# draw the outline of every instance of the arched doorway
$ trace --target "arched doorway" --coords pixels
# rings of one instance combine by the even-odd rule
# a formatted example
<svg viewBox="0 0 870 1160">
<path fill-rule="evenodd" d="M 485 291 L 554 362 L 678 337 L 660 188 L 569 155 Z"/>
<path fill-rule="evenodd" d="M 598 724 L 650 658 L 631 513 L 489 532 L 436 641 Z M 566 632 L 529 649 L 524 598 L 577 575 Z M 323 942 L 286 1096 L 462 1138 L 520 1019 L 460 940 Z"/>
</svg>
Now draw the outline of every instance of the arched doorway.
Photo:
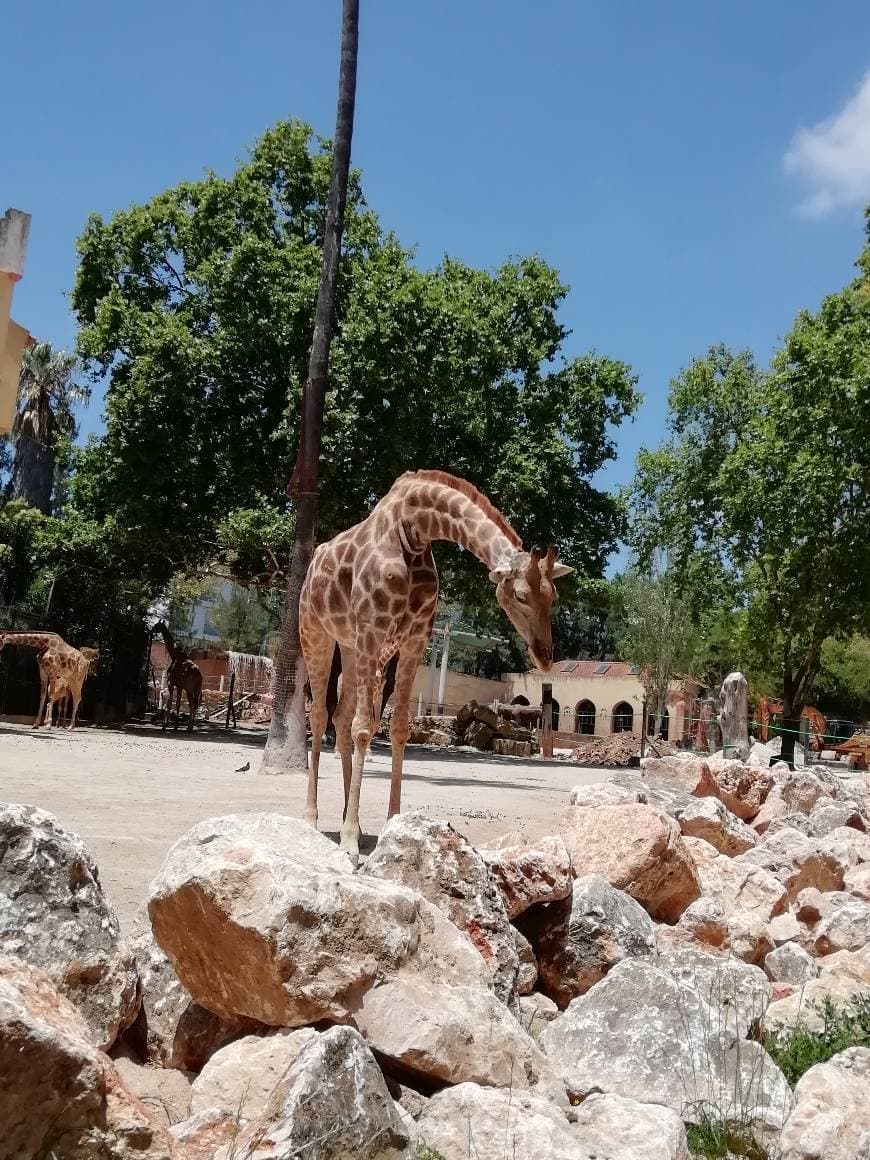
<svg viewBox="0 0 870 1160">
<path fill-rule="evenodd" d="M 552 726 L 554 730 L 558 731 L 560 727 L 560 703 L 554 699 L 552 701 Z"/>
<path fill-rule="evenodd" d="M 612 731 L 614 734 L 624 732 L 628 732 L 632 731 L 633 725 L 633 710 L 630 704 L 626 702 L 621 702 L 613 707 L 612 722 Z"/>
<path fill-rule="evenodd" d="M 661 737 L 667 739 L 669 735 L 669 713 L 666 708 L 662 714 L 661 723 Z M 654 713 L 649 713 L 647 721 L 647 732 L 648 736 L 654 736 L 656 733 L 656 717 Z"/>
<path fill-rule="evenodd" d="M 511 704 L 516 705 L 521 705 L 528 706 L 530 703 L 528 699 L 523 695 L 516 695 L 511 702 Z"/>
<path fill-rule="evenodd" d="M 584 699 L 577 703 L 575 710 L 575 732 L 579 734 L 590 735 L 594 735 L 596 710 L 594 703 L 587 699 Z"/>
</svg>

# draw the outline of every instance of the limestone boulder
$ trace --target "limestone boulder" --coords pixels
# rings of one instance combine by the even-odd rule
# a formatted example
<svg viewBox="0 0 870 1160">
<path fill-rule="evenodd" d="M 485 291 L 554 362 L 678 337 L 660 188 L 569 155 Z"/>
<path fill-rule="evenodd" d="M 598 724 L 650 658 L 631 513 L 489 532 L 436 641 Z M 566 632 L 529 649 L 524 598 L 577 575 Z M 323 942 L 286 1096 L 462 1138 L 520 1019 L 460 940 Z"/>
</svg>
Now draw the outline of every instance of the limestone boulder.
<svg viewBox="0 0 870 1160">
<path fill-rule="evenodd" d="M 826 895 L 814 887 L 808 887 L 801 890 L 793 901 L 793 912 L 800 922 L 810 927 L 816 926 L 826 909 Z"/>
<path fill-rule="evenodd" d="M 617 805 L 627 802 L 635 801 L 636 797 L 631 790 L 618 785 L 611 781 L 607 781 L 575 786 L 570 793 L 568 804 L 590 808 L 595 808 L 606 805 Z"/>
<path fill-rule="evenodd" d="M 527 995 L 518 997 L 518 1019 L 524 1029 L 533 1039 L 537 1039 L 544 1026 L 558 1016 L 559 1009 L 555 1002 L 541 992 L 533 991 Z"/>
<path fill-rule="evenodd" d="M 845 826 L 835 828 L 819 840 L 820 846 L 844 863 L 848 867 L 870 863 L 870 834 L 858 831 L 852 827 Z"/>
<path fill-rule="evenodd" d="M 675 923 L 681 914 L 701 893 L 694 862 L 675 822 L 660 811 L 648 805 L 627 804 L 591 809 L 570 805 L 562 816 L 560 827 L 576 876 L 598 875 L 639 902 L 653 918 Z"/>
<path fill-rule="evenodd" d="M 849 894 L 837 892 L 827 896 L 824 913 L 814 930 L 813 947 L 814 953 L 821 956 L 841 951 L 857 951 L 870 944 L 870 904 Z"/>
<path fill-rule="evenodd" d="M 780 1142 L 781 1160 L 870 1160 L 870 1104 L 867 1097 L 870 1086 L 870 1049 L 855 1047 L 839 1053 L 827 1062 L 813 1066 L 800 1079 L 795 1089 L 795 1106 L 784 1128 Z"/>
<path fill-rule="evenodd" d="M 729 856 L 735 856 L 755 846 L 758 839 L 754 831 L 737 817 L 716 797 L 692 798 L 684 807 L 678 808 L 674 815 L 679 825 L 682 834 L 706 840 L 720 852 Z"/>
<path fill-rule="evenodd" d="M 809 815 L 819 800 L 831 796 L 829 787 L 812 773 L 806 770 L 800 770 L 790 775 L 779 787 L 779 792 L 783 800 L 790 811 Z"/>
<path fill-rule="evenodd" d="M 559 901 L 570 896 L 572 887 L 571 863 L 564 841 L 558 836 L 540 838 L 533 843 L 492 851 L 480 851 L 501 892 L 509 918 L 514 919 L 534 905 Z"/>
<path fill-rule="evenodd" d="M 656 942 L 660 953 L 666 953 L 669 948 L 690 947 L 699 947 L 712 953 L 725 952 L 730 948 L 730 934 L 727 916 L 716 899 L 701 897 L 684 911 L 676 925 L 672 926 L 661 924 L 656 927 Z"/>
<path fill-rule="evenodd" d="M 547 1101 L 527 1092 L 498 1089 L 471 1083 L 463 1083 L 441 1091 L 434 1096 L 417 1122 L 420 1140 L 427 1149 L 444 1160 L 503 1160 L 507 1157 L 545 1157 L 549 1160 L 595 1160 L 596 1153 L 585 1146 L 579 1133 L 572 1129 L 562 1111 Z"/>
<path fill-rule="evenodd" d="M 766 835 L 757 846 L 738 856 L 735 862 L 757 866 L 769 872 L 781 881 L 785 887 L 790 899 L 795 899 L 800 892 L 807 887 L 814 887 L 822 892 L 841 890 L 847 865 L 837 856 L 797 831 L 789 829 Z"/>
<path fill-rule="evenodd" d="M 688 1122 L 696 1122 L 713 1108 L 717 1117 L 727 1120 L 743 1119 L 747 1109 L 753 1109 L 753 1129 L 762 1138 L 779 1130 L 791 1111 L 791 1093 L 783 1075 L 759 1044 L 739 1039 L 696 990 L 650 960 L 637 959 L 621 962 L 592 990 L 577 999 L 541 1033 L 541 1045 L 561 1072 L 570 1092 L 580 1097 L 597 1092 L 666 1105 Z"/>
<path fill-rule="evenodd" d="M 818 968 L 814 959 L 802 946 L 795 942 L 790 942 L 777 947 L 767 955 L 764 961 L 764 970 L 771 981 L 790 984 L 796 987 L 802 986 L 818 975 Z"/>
<path fill-rule="evenodd" d="M 733 858 L 718 854 L 708 843 L 690 842 L 703 896 L 716 902 L 727 918 L 729 942 L 732 953 L 750 963 L 760 963 L 774 946 L 767 924 L 787 909 L 788 895 L 784 884 L 768 870 L 743 860 L 745 855 Z"/>
<path fill-rule="evenodd" d="M 189 1117 L 177 1123 L 170 1128 L 170 1134 L 181 1147 L 184 1160 L 213 1160 L 222 1150 L 230 1148 L 239 1131 L 239 1122 L 234 1114 L 229 1114 L 219 1108 L 212 1108 Z"/>
<path fill-rule="evenodd" d="M 78 1010 L 62 995 L 46 973 L 20 960 L 0 960 L 0 1123 L 2 1127 L 2 1155 L 11 1158 L 62 1157 L 69 1160 L 182 1160 L 182 1154 L 168 1133 L 125 1088 L 110 1060 L 93 1045 L 93 1033 Z"/>
<path fill-rule="evenodd" d="M 780 794 L 779 790 L 775 787 L 769 794 L 761 808 L 750 823 L 755 832 L 760 835 L 766 833 L 774 822 L 789 815 L 791 811 Z"/>
<path fill-rule="evenodd" d="M 236 1116 L 244 1123 L 256 1118 L 264 1113 L 272 1093 L 287 1070 L 305 1047 L 317 1037 L 317 1032 L 309 1027 L 291 1031 L 277 1031 L 261 1036 L 246 1036 L 222 1048 L 211 1057 L 192 1084 L 190 1114 L 202 1113 L 215 1108 Z"/>
<path fill-rule="evenodd" d="M 686 1131 L 680 1117 L 671 1109 L 658 1104 L 641 1103 L 636 1100 L 613 1094 L 592 1094 L 576 1110 L 576 1131 L 585 1146 L 591 1149 L 594 1155 L 616 1160 L 690 1160 Z"/>
<path fill-rule="evenodd" d="M 404 1160 L 410 1138 L 408 1128 L 392 1099 L 379 1066 L 357 1031 L 347 1026 L 335 1026 L 317 1036 L 304 1047 L 276 1086 L 262 1115 L 247 1126 L 232 1145 L 232 1160 L 281 1160 L 288 1157 L 316 1157 L 321 1160 Z M 221 1160 L 228 1160 L 228 1148 Z"/>
<path fill-rule="evenodd" d="M 533 1088 L 548 1097 L 565 1101 L 564 1089 L 536 1042 L 527 1034 L 518 1021 L 491 991 L 475 988 L 454 987 L 430 981 L 409 971 L 364 993 L 355 1021 L 372 1049 L 407 1071 L 429 1081 L 454 1084 L 470 1082 L 496 1087 Z"/>
<path fill-rule="evenodd" d="M 816 827 L 811 817 L 802 813 L 786 813 L 771 820 L 765 832 L 767 836 L 771 835 L 781 830 L 796 830 L 808 837 L 816 837 Z"/>
<path fill-rule="evenodd" d="M 770 771 L 746 764 L 741 761 L 711 757 L 702 762 L 702 779 L 694 792 L 696 796 L 715 796 L 740 820 L 749 821 L 758 814 L 773 786 L 774 779 Z"/>
<path fill-rule="evenodd" d="M 587 875 L 575 880 L 572 898 L 535 912 L 525 928 L 531 939 L 537 955 L 542 990 L 563 1009 L 575 997 L 588 991 L 618 962 L 628 957 L 648 957 L 656 954 L 655 927 L 647 912 L 629 895 L 615 888 L 599 875 Z"/>
<path fill-rule="evenodd" d="M 812 1031 L 822 1031 L 825 1023 L 823 1008 L 828 1000 L 836 1007 L 845 1007 L 859 995 L 867 994 L 869 984 L 860 982 L 846 974 L 823 973 L 816 978 L 812 978 L 792 993 L 771 1003 L 765 1015 L 764 1024 L 766 1030 L 771 1031 L 790 1029 L 800 1026 Z"/>
<path fill-rule="evenodd" d="M 866 902 L 870 902 L 870 864 L 865 863 L 852 868 L 844 875 L 844 888 L 849 894 Z"/>
<path fill-rule="evenodd" d="M 152 1118 L 167 1128 L 189 1116 L 191 1096 L 191 1074 L 177 1069 L 156 1068 L 143 1064 L 133 1055 L 116 1046 L 113 1050 L 112 1061 L 121 1082 L 127 1091 L 147 1107 Z"/>
<path fill-rule="evenodd" d="M 760 1023 L 770 1002 L 771 994 L 770 981 L 760 968 L 732 957 L 714 955 L 696 948 L 679 948 L 670 951 L 658 959 L 658 965 L 704 1000 L 714 1013 L 716 1031 L 729 1030 L 741 1038 L 748 1036 L 753 1028 Z"/>
<path fill-rule="evenodd" d="M 648 779 L 652 783 L 662 783 L 681 790 L 688 794 L 694 794 L 709 780 L 709 773 L 706 767 L 706 759 L 686 753 L 658 757 L 652 756 L 641 759 L 641 767 L 644 779 Z"/>
<path fill-rule="evenodd" d="M 277 815 L 255 814 L 219 817 L 199 824 L 173 846 L 150 890 L 148 909 L 156 940 L 168 956 L 178 976 L 195 1001 L 226 1020 L 246 1017 L 272 1026 L 297 1027 L 322 1020 L 349 1021 L 363 991 L 413 959 L 419 968 L 442 974 L 455 969 L 455 946 L 447 946 L 444 957 L 426 936 L 422 899 L 409 889 L 374 876 L 353 873 L 349 860 L 325 837 L 301 821 Z"/>
<path fill-rule="evenodd" d="M 136 1019 L 123 1038 L 146 1062 L 165 1068 L 199 1071 L 214 1052 L 233 1039 L 263 1028 L 257 1021 L 240 1017 L 222 1018 L 194 1001 L 179 979 L 171 963 L 154 938 L 149 919 L 146 914 L 140 915 L 127 945 L 134 956 L 140 982 L 140 1008 Z"/>
<path fill-rule="evenodd" d="M 421 813 L 410 812 L 390 818 L 381 832 L 377 845 L 366 861 L 361 878 L 365 882 L 393 884 L 411 888 L 441 910 L 458 929 L 466 934 L 488 967 L 496 993 L 505 1003 L 513 996 L 519 965 L 515 943 L 502 893 L 491 870 L 482 856 L 450 823 L 430 818 Z"/>
<path fill-rule="evenodd" d="M 771 919 L 767 928 L 774 943 L 777 947 L 789 942 L 801 939 L 803 931 L 801 925 L 792 911 L 788 911 Z"/>
<path fill-rule="evenodd" d="M 810 816 L 814 829 L 815 836 L 823 837 L 842 827 L 852 828 L 865 833 L 868 826 L 863 815 L 855 804 L 847 801 L 835 801 L 820 808 L 816 805 Z"/>
<path fill-rule="evenodd" d="M 60 990 L 79 1009 L 89 1029 L 93 1045 L 106 1050 L 136 1015 L 138 999 L 135 962 L 122 941 L 118 919 L 102 886 L 97 865 L 80 837 L 64 828 L 54 816 L 37 807 L 4 802 L 0 806 L 0 955 L 17 957 L 44 971 Z"/>
</svg>

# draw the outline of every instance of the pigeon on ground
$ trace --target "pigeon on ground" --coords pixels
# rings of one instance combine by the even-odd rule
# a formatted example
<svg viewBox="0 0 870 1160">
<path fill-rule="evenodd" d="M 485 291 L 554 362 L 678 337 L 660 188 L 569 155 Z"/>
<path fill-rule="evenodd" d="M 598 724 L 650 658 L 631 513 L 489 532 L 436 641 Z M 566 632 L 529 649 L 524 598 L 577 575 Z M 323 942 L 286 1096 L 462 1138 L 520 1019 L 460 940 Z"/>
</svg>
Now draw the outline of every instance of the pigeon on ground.
<svg viewBox="0 0 870 1160">
<path fill-rule="evenodd" d="M 234 771 L 238 773 L 243 772 L 248 772 L 251 767 L 250 762 L 246 762 L 244 765 Z"/>
</svg>

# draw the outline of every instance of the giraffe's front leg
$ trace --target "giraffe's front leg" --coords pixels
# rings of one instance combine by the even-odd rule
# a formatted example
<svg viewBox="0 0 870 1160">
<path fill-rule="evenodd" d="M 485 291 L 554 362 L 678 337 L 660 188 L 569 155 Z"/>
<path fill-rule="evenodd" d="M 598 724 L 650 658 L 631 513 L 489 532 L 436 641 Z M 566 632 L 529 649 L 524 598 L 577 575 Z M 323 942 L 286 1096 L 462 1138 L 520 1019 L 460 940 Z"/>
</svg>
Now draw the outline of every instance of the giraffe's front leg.
<svg viewBox="0 0 870 1160">
<path fill-rule="evenodd" d="M 309 633 L 302 638 L 304 656 L 312 698 L 309 719 L 311 730 L 311 751 L 306 802 L 305 821 L 316 829 L 318 821 L 318 789 L 319 765 L 322 741 L 328 718 L 327 703 L 327 692 L 335 645 L 334 641 L 325 637 L 313 638 Z"/>
<path fill-rule="evenodd" d="M 372 734 L 373 704 L 381 678 L 378 663 L 378 648 L 362 647 L 358 643 L 356 651 L 356 705 L 351 729 L 354 743 L 353 763 L 345 817 L 341 832 L 340 848 L 348 853 L 354 865 L 359 861 L 359 810 L 361 786 L 366 753 Z"/>
</svg>

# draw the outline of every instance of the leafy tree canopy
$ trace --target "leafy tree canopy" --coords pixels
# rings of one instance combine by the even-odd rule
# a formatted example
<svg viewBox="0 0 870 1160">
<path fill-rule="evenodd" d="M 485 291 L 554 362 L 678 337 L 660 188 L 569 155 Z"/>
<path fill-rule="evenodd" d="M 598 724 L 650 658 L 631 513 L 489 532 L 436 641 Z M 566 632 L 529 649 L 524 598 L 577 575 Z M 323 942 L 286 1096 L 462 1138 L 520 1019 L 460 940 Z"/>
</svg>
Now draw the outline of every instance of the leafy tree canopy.
<svg viewBox="0 0 870 1160">
<path fill-rule="evenodd" d="M 176 572 L 195 573 L 222 555 L 243 582 L 274 583 L 284 563 L 292 531 L 292 509 L 283 493 L 295 453 L 300 391 L 308 356 L 330 166 L 329 145 L 296 121 L 266 132 L 234 174 L 184 183 L 107 221 L 92 215 L 79 241 L 80 262 L 72 301 L 80 325 L 79 352 L 90 375 L 107 381 L 106 433 L 79 457 L 69 504 L 84 520 L 112 520 L 126 567 L 159 588 Z M 358 520 L 406 468 L 439 467 L 466 476 L 489 494 L 528 542 L 558 542 L 566 559 L 597 576 L 624 526 L 619 501 L 592 485 L 593 474 L 615 454 L 611 428 L 632 414 L 638 400 L 628 366 L 593 353 L 566 360 L 560 351 L 567 334 L 556 315 L 567 290 L 554 270 L 536 256 L 512 260 L 493 271 L 481 271 L 449 258 L 428 272 L 415 268 L 412 253 L 384 230 L 366 206 L 358 173 L 351 179 L 325 421 L 320 512 L 321 539 Z M 446 580 L 474 600 L 463 561 L 453 552 Z"/>
<path fill-rule="evenodd" d="M 808 697 L 818 671 L 825 641 L 867 631 L 870 614 L 870 574 L 864 560 L 870 493 L 870 251 L 864 251 L 859 277 L 842 291 L 825 299 L 817 313 L 801 313 L 768 371 L 759 370 L 751 355 L 714 347 L 673 382 L 669 402 L 670 439 L 660 450 L 640 454 L 635 487 L 637 513 L 634 534 L 638 549 L 647 555 L 661 545 L 669 546 L 688 599 L 697 607 L 718 603 L 741 615 L 744 655 L 757 670 L 777 675 L 787 716 L 795 716 Z"/>
</svg>

